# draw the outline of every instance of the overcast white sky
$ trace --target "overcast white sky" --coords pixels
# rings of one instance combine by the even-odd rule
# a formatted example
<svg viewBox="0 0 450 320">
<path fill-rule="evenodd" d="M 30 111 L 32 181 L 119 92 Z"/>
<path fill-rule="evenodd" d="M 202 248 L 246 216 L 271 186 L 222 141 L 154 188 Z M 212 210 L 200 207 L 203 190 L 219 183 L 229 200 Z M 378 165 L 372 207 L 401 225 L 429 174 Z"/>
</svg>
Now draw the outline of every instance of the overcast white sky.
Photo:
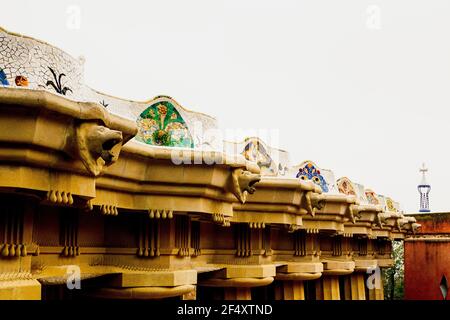
<svg viewBox="0 0 450 320">
<path fill-rule="evenodd" d="M 416 186 L 420 180 L 418 169 L 423 161 L 430 169 L 428 181 L 432 184 L 431 208 L 434 212 L 450 210 L 450 154 L 447 141 L 450 136 L 449 114 L 450 98 L 450 0 L 382 0 L 241 1 L 186 0 L 172 1 L 106 0 L 38 1 L 1 1 L 0 25 L 9 30 L 36 37 L 57 46 L 75 56 L 83 55 L 86 59 L 85 81 L 93 88 L 120 97 L 138 100 L 146 100 L 160 94 L 170 95 L 188 109 L 207 113 L 217 117 L 222 128 L 280 129 L 280 147 L 289 151 L 294 164 L 310 158 L 321 167 L 333 169 L 337 177 L 344 175 L 400 202 L 405 211 L 418 211 L 418 197 Z"/>
</svg>

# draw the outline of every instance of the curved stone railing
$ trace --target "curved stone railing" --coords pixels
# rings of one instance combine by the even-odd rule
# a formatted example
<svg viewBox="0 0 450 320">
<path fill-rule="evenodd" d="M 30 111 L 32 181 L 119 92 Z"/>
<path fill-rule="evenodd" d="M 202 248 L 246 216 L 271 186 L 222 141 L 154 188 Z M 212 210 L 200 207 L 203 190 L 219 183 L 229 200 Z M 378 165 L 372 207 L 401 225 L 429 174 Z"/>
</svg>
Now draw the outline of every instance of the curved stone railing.
<svg viewBox="0 0 450 320">
<path fill-rule="evenodd" d="M 0 27 L 0 85 L 16 89 L 26 89 L 47 91 L 77 102 L 88 102 L 100 106 L 111 113 L 136 122 L 142 113 L 153 105 L 168 102 L 178 117 L 175 128 L 188 130 L 193 147 L 208 150 L 222 150 L 222 142 L 212 137 L 209 140 L 205 132 L 217 129 L 217 122 L 213 117 L 200 113 L 188 110 L 184 108 L 171 98 L 166 96 L 159 96 L 148 101 L 138 102 L 114 97 L 97 91 L 84 84 L 84 59 L 80 58 L 76 59 L 62 50 L 42 41 L 25 36 L 9 32 Z"/>
</svg>

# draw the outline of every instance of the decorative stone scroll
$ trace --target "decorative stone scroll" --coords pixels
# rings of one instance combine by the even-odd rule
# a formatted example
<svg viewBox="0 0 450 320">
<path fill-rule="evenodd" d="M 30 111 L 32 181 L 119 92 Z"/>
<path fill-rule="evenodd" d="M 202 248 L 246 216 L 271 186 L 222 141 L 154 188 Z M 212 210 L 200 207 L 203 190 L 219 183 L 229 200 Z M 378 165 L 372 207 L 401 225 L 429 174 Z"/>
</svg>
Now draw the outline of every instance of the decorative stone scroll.
<svg viewBox="0 0 450 320">
<path fill-rule="evenodd" d="M 173 217 L 173 210 L 155 209 L 149 209 L 148 211 L 148 215 L 150 219 L 172 219 Z"/>
<path fill-rule="evenodd" d="M 220 213 L 216 213 L 212 215 L 212 218 L 213 222 L 223 226 L 224 227 L 229 227 L 231 224 L 230 219 L 224 216 L 226 215 Z"/>
<path fill-rule="evenodd" d="M 49 192 L 48 190 L 46 197 L 47 201 L 58 204 L 72 205 L 74 201 L 72 194 L 69 192 L 62 191 L 56 190 L 50 190 Z"/>
</svg>

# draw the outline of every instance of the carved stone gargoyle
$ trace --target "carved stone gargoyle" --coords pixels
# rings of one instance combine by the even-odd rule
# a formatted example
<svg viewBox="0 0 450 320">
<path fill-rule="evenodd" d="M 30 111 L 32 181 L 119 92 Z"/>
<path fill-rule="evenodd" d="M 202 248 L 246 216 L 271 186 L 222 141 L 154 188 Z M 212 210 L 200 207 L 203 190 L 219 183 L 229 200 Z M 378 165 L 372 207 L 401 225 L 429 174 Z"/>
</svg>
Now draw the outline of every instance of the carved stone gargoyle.
<svg viewBox="0 0 450 320">
<path fill-rule="evenodd" d="M 350 221 L 354 224 L 356 223 L 356 219 L 359 218 L 361 218 L 361 213 L 360 215 L 361 210 L 359 205 L 353 204 L 351 204 L 347 212 L 348 217 Z"/>
<path fill-rule="evenodd" d="M 411 229 L 414 235 L 421 227 L 421 224 L 417 223 L 412 223 L 411 225 Z"/>
<path fill-rule="evenodd" d="M 321 210 L 325 205 L 325 198 L 323 195 L 315 193 L 311 191 L 308 191 L 304 193 L 304 198 L 302 202 L 302 205 L 300 209 L 300 213 L 307 213 L 314 217 L 315 215 L 316 210 Z"/>
<path fill-rule="evenodd" d="M 383 223 L 385 222 L 386 218 L 386 214 L 382 212 L 376 212 L 375 220 L 373 224 L 374 225 L 379 227 L 380 229 L 383 228 Z"/>
<path fill-rule="evenodd" d="M 397 220 L 396 218 L 395 225 L 396 227 L 399 232 L 401 232 L 402 227 L 401 220 L 399 217 Z"/>
<path fill-rule="evenodd" d="M 415 234 L 415 233 L 421 226 L 421 225 L 417 223 L 415 218 L 413 217 L 403 217 L 402 219 L 398 219 L 398 224 L 399 230 L 403 229 L 407 231 L 410 231 Z"/>
<path fill-rule="evenodd" d="M 259 174 L 255 174 L 241 168 L 233 169 L 232 176 L 232 192 L 243 205 L 246 201 L 248 194 L 252 194 L 256 191 L 255 184 L 261 180 L 261 176 Z"/>
<path fill-rule="evenodd" d="M 75 125 L 72 132 L 67 136 L 65 151 L 76 159 L 80 159 L 88 171 L 95 176 L 97 176 L 102 172 L 104 168 L 109 166 L 117 161 L 123 142 L 122 132 L 116 130 L 112 130 L 106 127 L 102 124 L 96 121 L 86 121 Z"/>
</svg>

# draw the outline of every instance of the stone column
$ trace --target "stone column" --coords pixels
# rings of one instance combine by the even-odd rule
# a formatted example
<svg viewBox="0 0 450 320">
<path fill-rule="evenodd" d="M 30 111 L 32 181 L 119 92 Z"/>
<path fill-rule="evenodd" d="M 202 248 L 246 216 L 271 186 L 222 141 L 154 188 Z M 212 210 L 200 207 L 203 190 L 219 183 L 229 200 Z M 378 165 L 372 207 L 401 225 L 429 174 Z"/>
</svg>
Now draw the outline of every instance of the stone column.
<svg viewBox="0 0 450 320">
<path fill-rule="evenodd" d="M 371 300 L 384 300 L 384 291 L 383 284 L 382 282 L 380 288 L 369 289 L 369 295 L 368 299 Z"/>
<path fill-rule="evenodd" d="M 341 276 L 343 277 L 344 285 L 344 297 L 341 297 L 341 300 L 352 300 L 352 294 L 351 281 L 351 277 L 347 275 L 345 276 Z"/>
<path fill-rule="evenodd" d="M 321 278 L 315 281 L 316 299 L 317 300 L 324 300 L 323 287 L 323 279 Z"/>
<path fill-rule="evenodd" d="M 281 281 L 276 281 L 274 285 L 274 295 L 275 300 L 283 300 L 284 296 L 283 291 L 283 282 Z"/>
<path fill-rule="evenodd" d="M 322 286 L 323 300 L 340 300 L 339 280 L 338 276 L 324 276 L 322 280 Z"/>
<path fill-rule="evenodd" d="M 251 289 L 247 287 L 225 287 L 224 290 L 224 300 L 251 300 Z"/>
<path fill-rule="evenodd" d="M 276 274 L 275 265 L 230 265 L 218 271 L 211 273 L 209 278 L 205 277 L 197 282 L 197 285 L 210 287 L 223 288 L 224 296 L 224 300 L 251 300 L 251 288 L 256 287 L 266 286 L 272 283 Z"/>
<path fill-rule="evenodd" d="M 350 282 L 351 296 L 351 300 L 366 300 L 365 289 L 365 283 L 364 274 L 360 273 L 355 273 L 350 275 Z"/>
<path fill-rule="evenodd" d="M 280 281 L 276 284 L 275 289 L 275 300 L 305 300 L 304 283 L 303 281 Z"/>
<path fill-rule="evenodd" d="M 312 281 L 320 278 L 323 270 L 323 265 L 319 262 L 290 262 L 277 268 L 277 273 L 276 277 L 277 281 L 275 287 L 275 299 L 280 300 L 305 300 L 305 286 L 304 281 Z"/>
</svg>

